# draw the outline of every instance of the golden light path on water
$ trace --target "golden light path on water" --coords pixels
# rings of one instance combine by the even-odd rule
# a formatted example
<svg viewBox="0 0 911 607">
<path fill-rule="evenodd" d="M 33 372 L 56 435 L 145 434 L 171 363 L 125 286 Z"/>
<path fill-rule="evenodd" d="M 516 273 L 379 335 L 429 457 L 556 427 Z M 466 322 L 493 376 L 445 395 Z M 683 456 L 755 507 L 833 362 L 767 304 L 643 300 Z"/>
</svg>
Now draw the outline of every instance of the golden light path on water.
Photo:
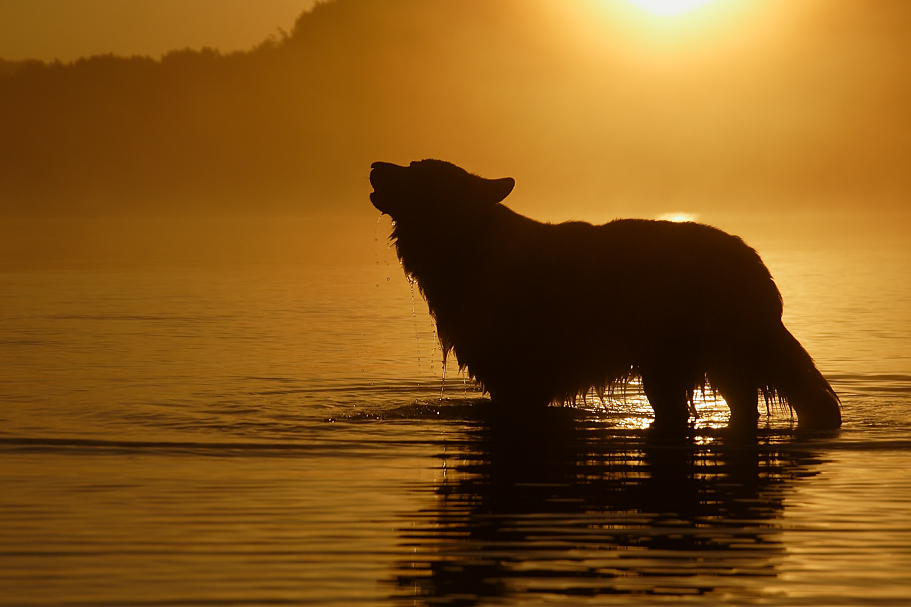
<svg viewBox="0 0 911 607">
<path fill-rule="evenodd" d="M 625 0 L 630 4 L 652 14 L 662 17 L 671 17 L 683 14 L 712 3 L 717 0 Z"/>
<path fill-rule="evenodd" d="M 609 418 L 613 427 L 626 430 L 645 429 L 650 426 L 653 420 L 653 411 L 642 390 L 641 379 L 636 378 L 630 381 L 626 389 L 603 397 L 591 392 L 577 400 L 573 407 L 588 411 L 596 416 Z M 731 416 L 726 403 L 720 395 L 713 393 L 711 387 L 707 386 L 704 390 L 694 391 L 691 412 L 694 430 L 702 430 L 726 427 Z"/>
</svg>

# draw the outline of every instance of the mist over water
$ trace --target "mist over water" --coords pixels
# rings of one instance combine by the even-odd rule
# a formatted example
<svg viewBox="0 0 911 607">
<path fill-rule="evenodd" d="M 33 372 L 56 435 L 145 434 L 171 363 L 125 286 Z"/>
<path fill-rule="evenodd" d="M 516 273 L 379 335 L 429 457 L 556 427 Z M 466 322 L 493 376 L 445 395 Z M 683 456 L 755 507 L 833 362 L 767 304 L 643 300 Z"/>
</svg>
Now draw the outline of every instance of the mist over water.
<svg viewBox="0 0 911 607">
<path fill-rule="evenodd" d="M 911 449 L 911 245 L 884 225 L 869 239 L 855 220 L 831 238 L 812 237 L 817 221 L 791 227 L 806 236 L 795 240 L 741 217 L 738 231 L 763 255 L 785 297 L 785 323 L 808 349 L 843 400 L 845 424 L 836 434 L 795 434 L 786 413 L 773 410 L 753 438 L 729 434 L 718 424 L 703 423 L 686 441 L 660 441 L 637 429 L 649 421 L 632 392 L 627 403 L 594 401 L 515 419 L 497 410 L 450 363 L 441 401 L 441 360 L 425 303 L 411 291 L 387 242 L 389 219 L 368 214 L 358 218 L 121 219 L 79 223 L 19 224 L 0 261 L 0 537 L 0 605 L 294 604 L 655 604 L 902 604 L 911 598 L 906 573 L 911 565 L 911 498 L 906 481 Z M 701 420 L 725 420 L 725 407 L 709 399 L 700 406 Z"/>
</svg>

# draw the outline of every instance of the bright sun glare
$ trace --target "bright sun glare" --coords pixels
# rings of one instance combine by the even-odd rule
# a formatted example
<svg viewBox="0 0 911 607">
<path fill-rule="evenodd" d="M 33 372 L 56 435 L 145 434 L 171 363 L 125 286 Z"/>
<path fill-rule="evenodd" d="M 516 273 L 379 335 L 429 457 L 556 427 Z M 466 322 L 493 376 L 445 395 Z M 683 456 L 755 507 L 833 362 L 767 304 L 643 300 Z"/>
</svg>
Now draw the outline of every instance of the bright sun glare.
<svg viewBox="0 0 911 607">
<path fill-rule="evenodd" d="M 675 222 L 689 222 L 696 221 L 698 215 L 696 214 L 679 212 L 672 213 L 667 213 L 659 216 L 658 219 Z"/>
<path fill-rule="evenodd" d="M 667 17 L 676 16 L 690 11 L 713 2 L 717 0 L 625 0 L 629 3 L 641 9 L 658 16 Z"/>
</svg>

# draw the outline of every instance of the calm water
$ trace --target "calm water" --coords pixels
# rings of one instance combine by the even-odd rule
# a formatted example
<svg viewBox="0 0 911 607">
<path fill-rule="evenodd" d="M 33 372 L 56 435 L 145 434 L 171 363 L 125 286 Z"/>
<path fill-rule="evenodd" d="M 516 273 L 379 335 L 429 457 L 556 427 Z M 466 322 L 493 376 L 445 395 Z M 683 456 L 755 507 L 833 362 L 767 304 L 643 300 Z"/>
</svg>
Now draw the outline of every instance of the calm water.
<svg viewBox="0 0 911 607">
<path fill-rule="evenodd" d="M 385 227 L 361 259 L 343 263 L 245 251 L 241 262 L 221 263 L 202 255 L 60 258 L 27 263 L 8 252 L 0 278 L 0 605 L 367 605 L 606 604 L 905 605 L 911 601 L 911 246 L 904 237 L 819 243 L 753 238 L 785 296 L 786 323 L 810 351 L 843 399 L 845 424 L 839 432 L 821 435 L 795 434 L 785 413 L 772 411 L 755 437 L 724 432 L 725 406 L 707 397 L 692 437 L 662 442 L 643 431 L 650 412 L 636 392 L 622 402 L 588 402 L 524 419 L 507 418 L 478 394 L 450 363 L 441 400 L 441 362 L 424 302 L 416 300 L 383 242 Z M 373 241 L 372 224 L 357 237 Z"/>
</svg>

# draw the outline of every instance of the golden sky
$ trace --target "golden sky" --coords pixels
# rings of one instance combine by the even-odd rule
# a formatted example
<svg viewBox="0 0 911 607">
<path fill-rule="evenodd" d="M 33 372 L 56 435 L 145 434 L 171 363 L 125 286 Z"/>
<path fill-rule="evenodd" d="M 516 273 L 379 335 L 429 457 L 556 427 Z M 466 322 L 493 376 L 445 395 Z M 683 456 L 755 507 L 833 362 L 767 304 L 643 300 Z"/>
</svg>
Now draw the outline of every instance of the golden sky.
<svg viewBox="0 0 911 607">
<path fill-rule="evenodd" d="M 225 51 L 246 50 L 282 29 L 289 30 L 302 11 L 312 6 L 315 0 L 1 0 L 0 5 L 0 58 L 11 60 L 30 59 L 71 61 L 83 56 L 113 52 L 118 55 L 146 55 L 157 57 L 173 49 L 211 47 Z"/>
<path fill-rule="evenodd" d="M 705 220 L 728 210 L 767 212 L 855 210 L 911 212 L 911 0 L 715 0 L 683 14 L 655 15 L 624 0 L 467 0 L 431 2 L 347 0 L 310 13 L 289 44 L 290 53 L 252 57 L 250 62 L 193 73 L 190 59 L 178 57 L 156 72 L 147 65 L 124 67 L 126 78 L 103 64 L 66 68 L 73 78 L 46 73 L 46 86 L 76 83 L 67 93 L 49 97 L 34 87 L 22 90 L 21 116 L 0 131 L 11 156 L 0 170 L 8 194 L 0 203 L 22 213 L 35 211 L 41 192 L 48 191 L 48 208 L 141 208 L 184 208 L 189 204 L 258 209 L 366 209 L 367 169 L 375 159 L 401 163 L 428 157 L 444 158 L 488 177 L 514 176 L 518 186 L 507 202 L 521 212 L 545 219 L 583 218 L 603 222 L 615 216 L 691 213 Z M 72 60 L 81 55 L 106 52 L 159 56 L 175 48 L 210 46 L 226 51 L 248 49 L 282 28 L 290 31 L 311 0 L 2 0 L 0 8 L 0 57 Z"/>
</svg>

